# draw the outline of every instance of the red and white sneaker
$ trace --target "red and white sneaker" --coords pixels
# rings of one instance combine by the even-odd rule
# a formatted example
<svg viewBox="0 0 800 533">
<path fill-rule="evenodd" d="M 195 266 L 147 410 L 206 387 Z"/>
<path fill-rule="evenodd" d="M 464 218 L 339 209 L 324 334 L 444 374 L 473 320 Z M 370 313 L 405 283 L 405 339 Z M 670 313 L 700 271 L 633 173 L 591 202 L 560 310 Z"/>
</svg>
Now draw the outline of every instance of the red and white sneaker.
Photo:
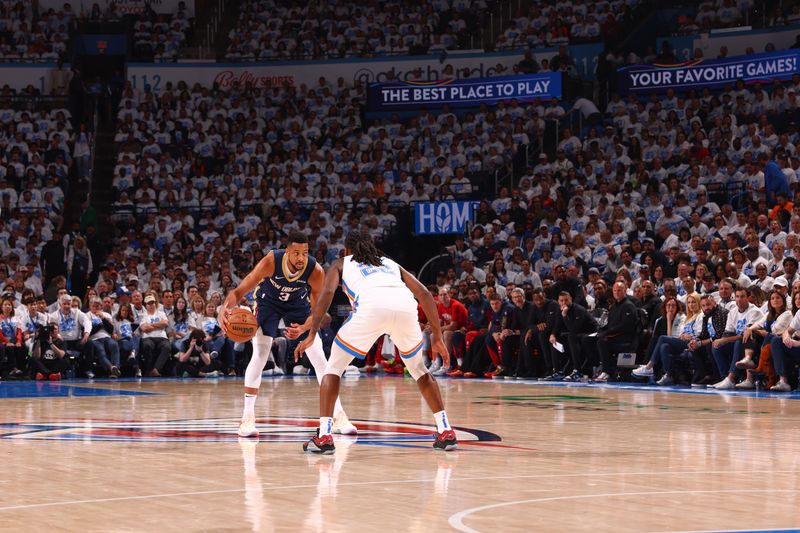
<svg viewBox="0 0 800 533">
<path fill-rule="evenodd" d="M 433 445 L 434 449 L 446 451 L 451 451 L 457 449 L 457 439 L 455 433 L 452 429 L 450 429 L 438 434 L 437 432 L 435 441 Z"/>
<path fill-rule="evenodd" d="M 304 452 L 308 453 L 312 453 L 325 455 L 329 455 L 335 453 L 335 448 L 333 439 L 331 435 L 325 435 L 321 437 L 315 436 L 305 443 L 303 445 Z"/>
</svg>

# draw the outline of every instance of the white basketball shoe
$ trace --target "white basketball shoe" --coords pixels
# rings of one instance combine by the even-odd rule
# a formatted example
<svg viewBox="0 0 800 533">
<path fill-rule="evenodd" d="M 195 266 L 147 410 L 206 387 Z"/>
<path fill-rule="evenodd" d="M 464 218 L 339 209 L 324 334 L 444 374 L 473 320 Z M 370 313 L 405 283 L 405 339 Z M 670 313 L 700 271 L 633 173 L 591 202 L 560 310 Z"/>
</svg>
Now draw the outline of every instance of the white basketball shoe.
<svg viewBox="0 0 800 533">
<path fill-rule="evenodd" d="M 341 413 L 334 417 L 333 426 L 333 434 L 350 435 L 357 435 L 358 431 L 356 427 L 351 423 L 349 419 L 345 413 Z"/>
<path fill-rule="evenodd" d="M 241 437 L 258 437 L 259 435 L 258 431 L 255 425 L 255 419 L 253 415 L 249 416 L 243 416 L 238 431 L 238 435 Z"/>
</svg>

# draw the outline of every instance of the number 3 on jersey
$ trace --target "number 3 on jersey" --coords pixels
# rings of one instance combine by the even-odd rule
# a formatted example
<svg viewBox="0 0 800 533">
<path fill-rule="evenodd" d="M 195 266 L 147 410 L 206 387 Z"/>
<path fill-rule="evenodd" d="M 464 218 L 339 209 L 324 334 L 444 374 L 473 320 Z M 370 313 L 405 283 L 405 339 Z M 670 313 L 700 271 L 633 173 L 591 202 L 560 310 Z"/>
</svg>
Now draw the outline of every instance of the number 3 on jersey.
<svg viewBox="0 0 800 533">
<path fill-rule="evenodd" d="M 279 294 L 278 299 L 281 301 L 285 302 L 289 300 L 290 294 L 291 293 L 283 292 Z"/>
<path fill-rule="evenodd" d="M 378 267 L 369 265 L 365 265 L 360 268 L 362 275 L 366 277 L 376 273 L 380 272 L 388 274 L 392 274 L 391 269 L 387 267 L 382 265 Z"/>
</svg>

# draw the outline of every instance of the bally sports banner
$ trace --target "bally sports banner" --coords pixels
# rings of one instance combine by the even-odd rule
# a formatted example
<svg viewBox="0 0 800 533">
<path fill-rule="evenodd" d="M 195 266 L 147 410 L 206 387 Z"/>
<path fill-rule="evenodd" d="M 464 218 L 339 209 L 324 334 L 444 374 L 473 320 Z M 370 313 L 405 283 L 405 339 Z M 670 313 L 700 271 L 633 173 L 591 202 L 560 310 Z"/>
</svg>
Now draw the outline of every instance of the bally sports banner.
<svg viewBox="0 0 800 533">
<path fill-rule="evenodd" d="M 475 106 L 482 103 L 493 104 L 502 101 L 516 99 L 522 102 L 529 102 L 561 97 L 561 73 L 548 72 L 539 74 L 483 78 L 456 79 L 427 82 L 401 82 L 371 83 L 368 88 L 368 110 L 375 112 L 388 112 L 402 110 L 415 110 L 425 107 L 434 107 L 446 104 L 453 106 Z"/>
<path fill-rule="evenodd" d="M 716 88 L 742 80 L 749 84 L 760 82 L 771 82 L 775 80 L 787 80 L 800 71 L 800 50 L 791 49 L 785 51 L 750 55 L 716 60 L 694 60 L 678 65 L 635 65 L 618 69 L 618 88 L 621 93 L 642 93 L 663 92 L 669 89 L 680 91 L 709 87 Z"/>
</svg>

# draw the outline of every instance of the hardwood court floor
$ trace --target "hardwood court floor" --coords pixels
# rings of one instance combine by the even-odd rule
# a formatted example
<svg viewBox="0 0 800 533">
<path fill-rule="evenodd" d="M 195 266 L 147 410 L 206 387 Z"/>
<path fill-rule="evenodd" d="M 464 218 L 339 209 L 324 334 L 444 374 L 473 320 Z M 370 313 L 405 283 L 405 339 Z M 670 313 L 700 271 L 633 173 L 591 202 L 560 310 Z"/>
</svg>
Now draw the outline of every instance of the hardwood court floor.
<svg viewBox="0 0 800 533">
<path fill-rule="evenodd" d="M 235 434 L 242 405 L 242 380 L 51 383 L 0 383 L 0 531 L 327 531 L 486 531 L 702 531 L 769 530 L 800 527 L 800 403 L 795 396 L 675 393 L 643 388 L 560 386 L 515 382 L 440 381 L 452 423 L 460 429 L 461 447 L 456 453 L 437 452 L 430 448 L 432 419 L 410 378 L 382 377 L 344 380 L 343 403 L 362 432 L 358 438 L 338 438 L 334 457 L 306 456 L 300 446 L 316 426 L 317 388 L 315 379 L 265 379 L 257 408 L 261 440 L 240 442 Z"/>
</svg>

